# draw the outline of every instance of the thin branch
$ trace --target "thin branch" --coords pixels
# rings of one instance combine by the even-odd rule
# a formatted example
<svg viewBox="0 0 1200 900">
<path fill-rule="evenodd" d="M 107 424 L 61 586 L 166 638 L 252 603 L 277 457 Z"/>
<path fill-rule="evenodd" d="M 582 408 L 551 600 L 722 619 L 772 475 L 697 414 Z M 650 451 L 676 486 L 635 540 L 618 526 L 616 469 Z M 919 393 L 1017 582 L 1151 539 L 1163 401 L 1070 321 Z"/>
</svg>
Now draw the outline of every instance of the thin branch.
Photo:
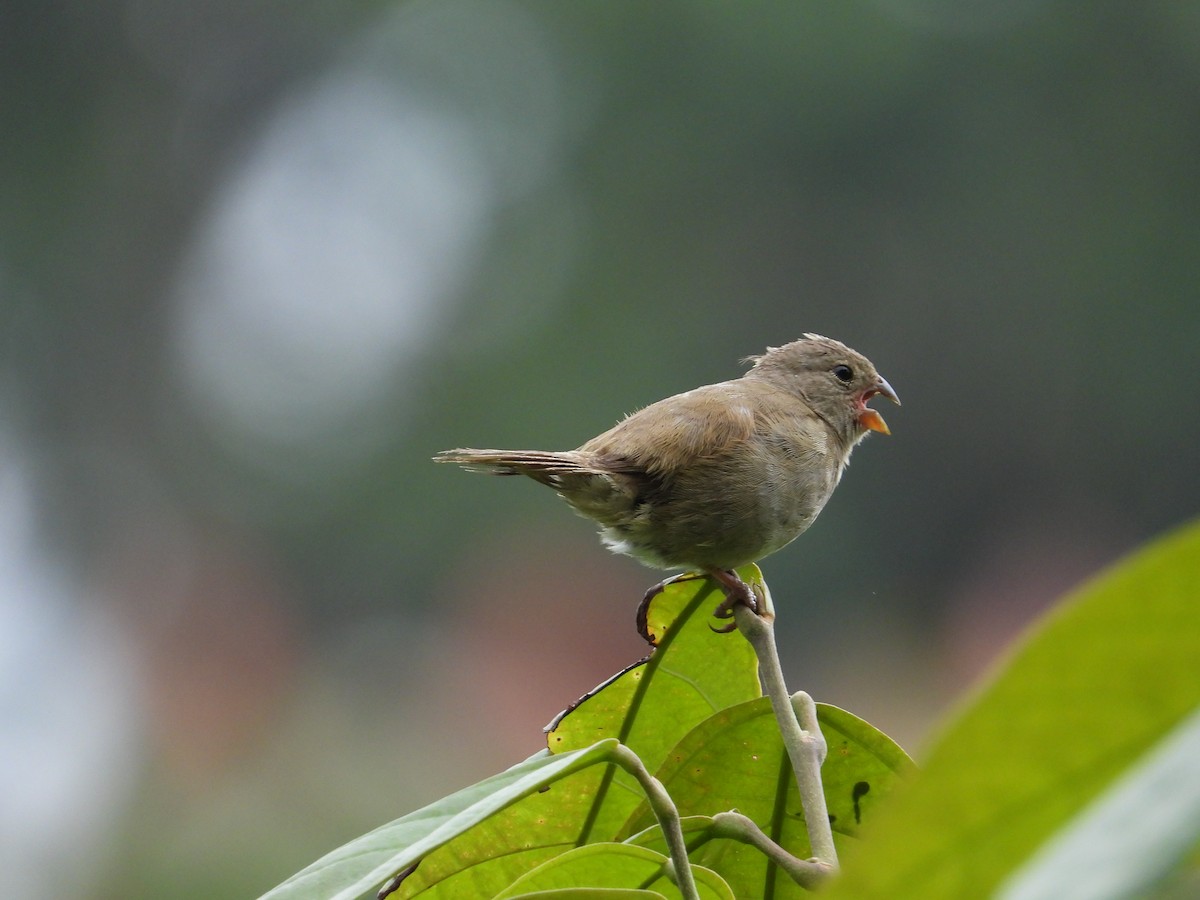
<svg viewBox="0 0 1200 900">
<path fill-rule="evenodd" d="M 712 837 L 733 839 L 753 846 L 775 863 L 799 885 L 811 890 L 817 888 L 835 874 L 835 868 L 817 858 L 802 860 L 790 853 L 764 833 L 757 823 L 737 811 L 719 812 L 713 816 Z"/>
<path fill-rule="evenodd" d="M 699 894 L 689 862 L 678 809 L 660 781 L 650 774 L 637 754 L 621 743 L 614 750 L 614 761 L 637 779 L 645 793 L 664 835 L 669 853 L 674 880 L 685 900 L 699 900 Z"/>
<path fill-rule="evenodd" d="M 774 610 L 769 591 L 763 584 L 757 613 L 740 604 L 733 609 L 738 627 L 751 644 L 757 656 L 764 690 L 769 697 L 797 782 L 810 844 L 815 859 L 836 871 L 838 864 L 820 772 L 827 750 L 826 742 L 817 722 L 815 706 L 810 696 L 800 691 L 793 697 L 789 696 L 780 664 L 774 631 Z"/>
</svg>

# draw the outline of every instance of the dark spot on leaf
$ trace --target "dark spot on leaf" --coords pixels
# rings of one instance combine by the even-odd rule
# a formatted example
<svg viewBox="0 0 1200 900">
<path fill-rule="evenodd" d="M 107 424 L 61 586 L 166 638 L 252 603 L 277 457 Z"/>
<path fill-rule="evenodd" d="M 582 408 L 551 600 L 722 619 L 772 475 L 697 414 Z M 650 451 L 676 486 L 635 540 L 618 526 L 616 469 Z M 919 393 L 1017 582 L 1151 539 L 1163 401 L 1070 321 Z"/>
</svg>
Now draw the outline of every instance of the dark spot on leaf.
<svg viewBox="0 0 1200 900">
<path fill-rule="evenodd" d="M 854 812 L 856 824 L 861 824 L 861 818 L 860 799 L 869 792 L 870 786 L 868 782 L 864 781 L 860 781 L 855 784 L 852 789 L 852 796 Z"/>
<path fill-rule="evenodd" d="M 547 793 L 550 789 L 550 785 L 544 785 L 538 789 L 538 793 Z"/>
</svg>

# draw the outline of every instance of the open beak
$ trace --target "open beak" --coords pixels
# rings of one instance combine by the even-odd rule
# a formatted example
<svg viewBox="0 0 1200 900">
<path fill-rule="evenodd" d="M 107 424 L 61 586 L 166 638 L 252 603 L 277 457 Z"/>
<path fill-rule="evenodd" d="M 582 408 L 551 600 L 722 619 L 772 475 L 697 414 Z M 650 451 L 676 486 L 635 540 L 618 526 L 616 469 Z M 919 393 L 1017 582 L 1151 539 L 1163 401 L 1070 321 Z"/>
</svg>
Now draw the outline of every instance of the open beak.
<svg viewBox="0 0 1200 900">
<path fill-rule="evenodd" d="M 901 405 L 898 395 L 884 378 L 879 377 L 875 385 L 864 392 L 860 400 L 860 410 L 858 416 L 859 423 L 865 428 L 885 434 L 890 434 L 890 430 L 883 418 L 877 411 L 866 406 L 866 402 L 876 395 L 885 396 L 896 404 Z"/>
</svg>

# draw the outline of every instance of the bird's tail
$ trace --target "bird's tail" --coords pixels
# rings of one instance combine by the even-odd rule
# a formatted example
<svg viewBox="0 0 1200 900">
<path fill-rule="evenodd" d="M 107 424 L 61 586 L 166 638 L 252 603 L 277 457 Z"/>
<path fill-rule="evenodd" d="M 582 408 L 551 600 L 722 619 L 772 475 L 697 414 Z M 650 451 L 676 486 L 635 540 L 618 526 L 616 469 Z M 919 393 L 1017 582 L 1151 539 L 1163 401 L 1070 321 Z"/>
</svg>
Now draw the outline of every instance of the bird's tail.
<svg viewBox="0 0 1200 900">
<path fill-rule="evenodd" d="M 468 470 L 497 475 L 525 475 L 545 484 L 558 485 L 560 476 L 606 474 L 602 471 L 588 465 L 577 451 L 554 451 L 508 450 L 460 448 L 441 452 L 432 458 L 436 462 L 456 463 Z"/>
</svg>

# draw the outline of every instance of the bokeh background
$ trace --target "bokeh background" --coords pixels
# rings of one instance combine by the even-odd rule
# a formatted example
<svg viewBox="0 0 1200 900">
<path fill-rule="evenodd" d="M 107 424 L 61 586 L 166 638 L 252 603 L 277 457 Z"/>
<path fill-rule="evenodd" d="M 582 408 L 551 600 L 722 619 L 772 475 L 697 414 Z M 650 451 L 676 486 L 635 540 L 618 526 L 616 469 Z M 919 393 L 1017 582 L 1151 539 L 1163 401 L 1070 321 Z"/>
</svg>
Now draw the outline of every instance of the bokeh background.
<svg viewBox="0 0 1200 900">
<path fill-rule="evenodd" d="M 1101 565 L 1197 512 L 1200 366 L 1200 5 L 1182 0 L 1072 4 L 1042 0 L 863 0 L 859 2 L 245 2 L 180 3 L 7 0 L 0 8 L 0 854 L 6 897 L 253 897 L 344 840 L 520 760 L 540 747 L 540 727 L 570 701 L 645 652 L 633 629 L 633 606 L 659 575 L 608 553 L 548 490 L 431 465 L 433 452 L 453 445 L 570 448 L 648 401 L 740 373 L 739 358 L 816 330 L 868 353 L 904 398 L 888 438 L 869 439 L 816 527 L 763 565 L 780 608 L 789 684 L 859 713 L 913 748 L 1030 617 Z"/>
</svg>

